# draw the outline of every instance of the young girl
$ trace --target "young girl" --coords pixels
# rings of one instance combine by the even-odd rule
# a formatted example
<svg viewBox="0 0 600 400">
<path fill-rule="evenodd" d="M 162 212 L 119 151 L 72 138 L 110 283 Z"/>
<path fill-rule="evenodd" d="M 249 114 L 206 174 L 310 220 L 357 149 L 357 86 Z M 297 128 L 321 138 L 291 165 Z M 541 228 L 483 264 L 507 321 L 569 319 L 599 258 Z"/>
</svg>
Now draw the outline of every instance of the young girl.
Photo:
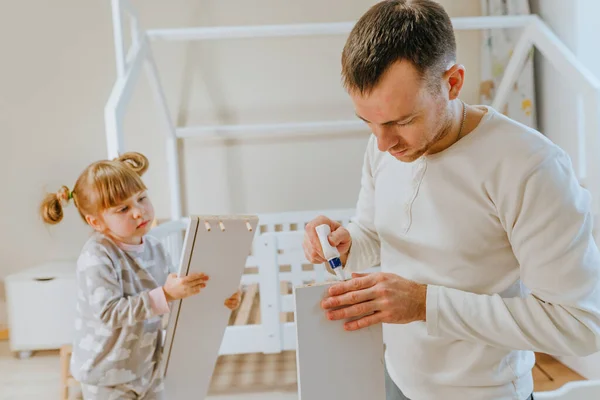
<svg viewBox="0 0 600 400">
<path fill-rule="evenodd" d="M 201 273 L 178 278 L 176 274 L 169 274 L 169 258 L 160 242 L 147 234 L 154 219 L 154 210 L 141 176 L 148 168 L 148 158 L 138 153 L 127 153 L 112 161 L 99 161 L 88 166 L 78 178 L 72 191 L 64 185 L 56 194 L 48 194 L 41 206 L 41 213 L 45 223 L 56 224 L 62 220 L 64 207 L 72 200 L 84 221 L 96 231 L 85 244 L 77 261 L 77 315 L 70 373 L 81 383 L 84 399 L 155 399 L 164 397 L 161 378 L 158 373 L 163 341 L 161 316 L 169 312 L 168 302 L 198 294 L 210 278 Z M 240 296 L 238 292 L 224 302 L 229 309 L 239 307 Z"/>
</svg>

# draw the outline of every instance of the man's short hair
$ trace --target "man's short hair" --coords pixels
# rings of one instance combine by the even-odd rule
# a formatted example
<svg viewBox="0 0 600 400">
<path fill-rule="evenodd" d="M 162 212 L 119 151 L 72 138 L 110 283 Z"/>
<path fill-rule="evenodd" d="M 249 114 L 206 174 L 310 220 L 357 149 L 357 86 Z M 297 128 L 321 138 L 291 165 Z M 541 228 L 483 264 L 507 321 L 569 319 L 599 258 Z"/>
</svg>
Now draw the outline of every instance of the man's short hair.
<svg viewBox="0 0 600 400">
<path fill-rule="evenodd" d="M 382 76 L 391 65 L 398 61 L 409 61 L 419 73 L 422 79 L 427 79 L 435 88 L 437 80 L 456 58 L 456 44 L 453 27 L 450 18 L 442 6 L 433 0 L 386 0 L 374 5 L 361 17 L 352 30 L 343 49 L 342 58 L 342 75 L 344 87 L 350 92 L 368 93 L 376 86 Z"/>
</svg>

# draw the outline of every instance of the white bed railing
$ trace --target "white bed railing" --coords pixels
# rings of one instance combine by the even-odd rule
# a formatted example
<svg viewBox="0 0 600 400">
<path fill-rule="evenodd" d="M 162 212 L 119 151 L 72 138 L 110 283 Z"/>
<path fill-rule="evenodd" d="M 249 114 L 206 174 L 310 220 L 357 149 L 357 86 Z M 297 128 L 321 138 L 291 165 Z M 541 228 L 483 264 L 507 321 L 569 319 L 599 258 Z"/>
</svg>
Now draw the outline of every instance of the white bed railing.
<svg viewBox="0 0 600 400">
<path fill-rule="evenodd" d="M 112 0 L 117 77 L 104 110 L 108 157 L 113 158 L 124 151 L 124 119 L 130 99 L 144 67 L 164 124 L 169 185 L 171 221 L 154 229 L 152 233 L 161 238 L 172 255 L 174 266 L 178 265 L 186 220 L 182 218 L 182 199 L 177 143 L 179 139 L 188 137 L 211 138 L 229 138 L 255 136 L 268 136 L 313 135 L 320 133 L 343 134 L 354 131 L 368 131 L 365 125 L 359 120 L 270 123 L 250 125 L 176 126 L 171 117 L 151 48 L 151 41 L 225 40 L 235 38 L 258 38 L 348 34 L 355 22 L 229 27 L 207 27 L 142 30 L 135 10 L 128 0 Z M 297 268 L 282 272 L 281 267 L 293 260 L 301 265 L 303 256 L 298 251 L 300 237 L 304 224 L 317 213 L 311 212 L 261 215 L 261 229 L 257 231 L 252 251 L 247 262 L 247 272 L 242 279 L 243 284 L 259 283 L 261 291 L 261 324 L 252 326 L 228 326 L 221 350 L 221 354 L 236 354 L 248 352 L 275 352 L 295 348 L 293 323 L 279 323 L 279 313 L 294 307 L 289 297 L 281 296 L 276 284 L 283 280 L 323 279 L 327 275 L 316 267 L 310 272 Z M 600 173 L 598 164 L 600 125 L 600 82 L 574 55 L 537 15 L 497 16 L 452 18 L 455 30 L 474 30 L 500 28 L 521 29 L 522 33 L 491 105 L 497 109 L 502 109 L 532 47 L 537 48 L 543 57 L 577 89 L 580 101 L 584 108 L 581 116 L 583 123 L 572 138 L 577 141 L 578 163 L 575 167 L 578 178 L 592 193 L 596 227 L 600 221 Z M 130 44 L 126 47 L 123 21 L 127 17 L 131 23 Z M 339 210 L 325 214 L 341 213 L 333 219 L 347 220 L 351 215 L 351 210 Z"/>
<path fill-rule="evenodd" d="M 339 210 L 309 211 L 266 214 L 259 215 L 259 221 L 251 252 L 246 262 L 246 271 L 241 278 L 241 285 L 247 286 L 258 283 L 260 296 L 260 324 L 228 326 L 222 343 L 221 354 L 239 354 L 259 352 L 272 353 L 295 349 L 295 330 L 293 322 L 280 322 L 281 313 L 294 312 L 293 298 L 292 294 L 282 294 L 280 289 L 282 282 L 289 282 L 292 286 L 310 282 L 322 282 L 331 276 L 322 264 L 315 265 L 308 263 L 303 254 L 302 246 L 305 224 L 317 216 L 323 214 L 347 226 L 354 213 L 354 209 L 341 209 Z M 179 265 L 184 233 L 188 223 L 188 218 L 175 221 L 170 221 L 153 228 L 150 234 L 161 240 L 170 254 L 175 271 Z"/>
<path fill-rule="evenodd" d="M 251 253 L 246 262 L 246 269 L 257 268 L 259 264 L 256 255 L 258 244 L 257 240 L 259 235 L 263 233 L 278 232 L 303 231 L 306 224 L 318 215 L 326 215 L 333 220 L 340 222 L 344 225 L 348 224 L 354 213 L 354 209 L 347 209 L 326 210 L 304 211 L 294 211 L 278 213 L 267 213 L 258 215 L 259 219 L 258 226 L 256 231 Z M 179 265 L 185 232 L 189 223 L 189 218 L 185 217 L 177 220 L 165 222 L 157 226 L 152 229 L 151 235 L 161 240 L 169 254 L 174 268 Z M 242 279 L 242 284 L 258 283 L 259 279 L 255 274 L 245 274 Z"/>
<path fill-rule="evenodd" d="M 124 151 L 123 119 L 132 93 L 144 64 L 165 127 L 169 188 L 171 207 L 171 219 L 178 220 L 182 217 L 179 160 L 177 145 L 178 138 L 191 137 L 214 137 L 221 138 L 244 137 L 259 135 L 264 136 L 312 135 L 322 132 L 344 134 L 353 131 L 367 131 L 365 125 L 359 120 L 297 122 L 250 125 L 230 125 L 179 127 L 172 121 L 151 49 L 151 41 L 225 40 L 235 38 L 258 38 L 348 34 L 355 22 L 317 23 L 282 25 L 232 26 L 218 27 L 195 27 L 141 30 L 135 10 L 127 0 L 112 0 L 114 35 L 117 69 L 117 78 L 105 108 L 105 119 L 108 154 L 111 159 Z M 578 163 L 576 170 L 581 182 L 593 193 L 594 213 L 598 216 L 600 209 L 600 177 L 598 164 L 600 125 L 600 82 L 573 54 L 536 14 L 515 16 L 488 16 L 452 18 L 455 30 L 474 30 L 498 28 L 516 28 L 522 30 L 522 35 L 515 48 L 493 102 L 492 106 L 500 110 L 506 102 L 511 88 L 518 78 L 522 64 L 533 46 L 578 90 L 585 108 L 582 116 L 584 123 L 574 139 L 578 142 Z M 124 43 L 123 16 L 129 16 L 131 23 L 131 44 L 127 50 Z"/>
</svg>

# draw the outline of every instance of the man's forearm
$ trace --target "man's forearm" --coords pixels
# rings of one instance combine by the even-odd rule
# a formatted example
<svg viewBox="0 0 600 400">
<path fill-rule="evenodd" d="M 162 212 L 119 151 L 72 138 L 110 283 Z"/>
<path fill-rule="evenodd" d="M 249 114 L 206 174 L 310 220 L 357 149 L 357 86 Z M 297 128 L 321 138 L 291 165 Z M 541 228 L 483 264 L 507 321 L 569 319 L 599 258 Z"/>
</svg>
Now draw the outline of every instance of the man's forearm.
<svg viewBox="0 0 600 400">
<path fill-rule="evenodd" d="M 525 298 L 502 298 L 498 295 L 490 295 L 476 294 L 429 284 L 426 296 L 426 310 L 427 330 L 430 335 L 466 340 L 477 343 L 503 348 L 529 350 L 557 355 L 567 355 L 584 356 L 599 351 L 600 343 L 597 333 L 599 329 L 598 304 L 585 303 L 588 308 L 546 303 L 531 295 Z"/>
</svg>

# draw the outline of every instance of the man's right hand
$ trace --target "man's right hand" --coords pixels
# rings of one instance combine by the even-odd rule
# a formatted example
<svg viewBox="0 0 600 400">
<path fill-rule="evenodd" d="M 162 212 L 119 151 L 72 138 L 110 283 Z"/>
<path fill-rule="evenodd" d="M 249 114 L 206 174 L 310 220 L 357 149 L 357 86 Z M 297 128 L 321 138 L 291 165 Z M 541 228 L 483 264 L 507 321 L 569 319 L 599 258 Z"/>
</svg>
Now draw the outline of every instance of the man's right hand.
<svg viewBox="0 0 600 400">
<path fill-rule="evenodd" d="M 315 228 L 320 225 L 326 224 L 330 225 L 331 233 L 328 238 L 331 245 L 337 248 L 343 265 L 345 265 L 351 245 L 352 240 L 349 231 L 339 223 L 324 216 L 319 216 L 308 223 L 305 228 L 303 247 L 306 259 L 313 264 L 327 263 Z"/>
</svg>

